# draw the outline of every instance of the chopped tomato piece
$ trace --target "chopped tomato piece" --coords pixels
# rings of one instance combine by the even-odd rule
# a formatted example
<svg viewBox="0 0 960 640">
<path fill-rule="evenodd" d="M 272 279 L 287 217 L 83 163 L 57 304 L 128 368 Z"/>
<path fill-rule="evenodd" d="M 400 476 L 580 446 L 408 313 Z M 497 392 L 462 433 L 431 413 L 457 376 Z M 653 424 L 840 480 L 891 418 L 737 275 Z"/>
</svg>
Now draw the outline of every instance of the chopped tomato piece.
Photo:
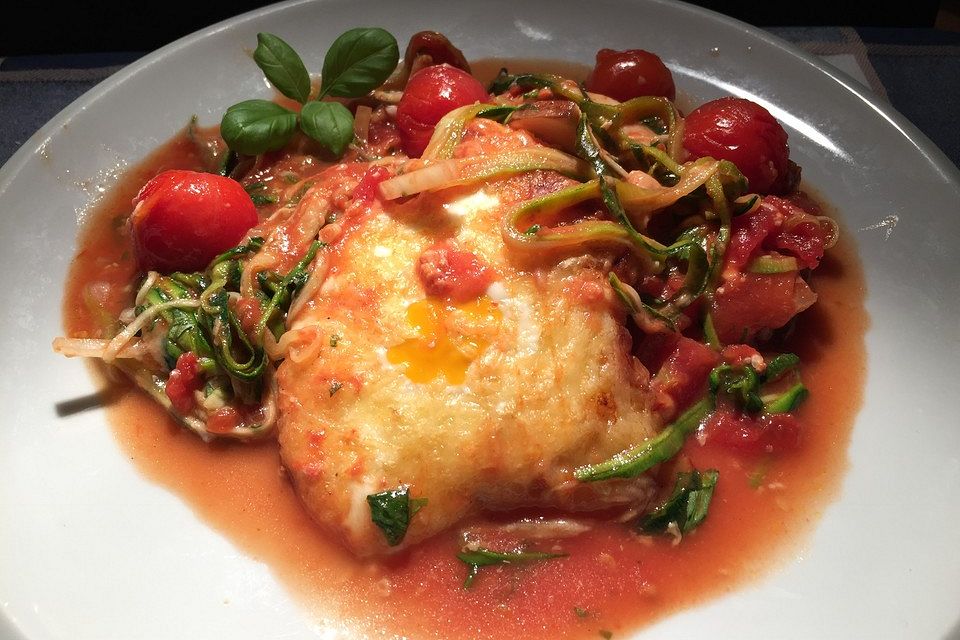
<svg viewBox="0 0 960 640">
<path fill-rule="evenodd" d="M 780 328 L 815 301 L 817 297 L 794 271 L 780 274 L 739 274 L 723 283 L 717 290 L 712 303 L 711 310 L 714 327 L 720 340 L 725 343 L 738 343 L 748 341 L 763 330 Z"/>
<path fill-rule="evenodd" d="M 823 255 L 826 241 L 826 233 L 822 226 L 814 219 L 810 218 L 802 221 L 788 229 L 785 225 L 781 231 L 772 237 L 768 243 L 778 250 L 789 255 L 796 257 L 800 268 L 816 268 Z"/>
<path fill-rule="evenodd" d="M 704 427 L 705 442 L 707 446 L 715 445 L 749 454 L 780 453 L 796 450 L 800 445 L 802 433 L 800 421 L 791 414 L 770 414 L 755 416 L 721 409 L 713 413 L 706 421 Z"/>
<path fill-rule="evenodd" d="M 262 318 L 262 310 L 261 303 L 255 298 L 241 296 L 236 301 L 234 310 L 243 330 L 249 334 L 253 333 L 256 326 Z"/>
<path fill-rule="evenodd" d="M 179 357 L 175 367 L 171 372 L 165 386 L 165 392 L 176 410 L 182 414 L 188 414 L 195 406 L 194 392 L 200 389 L 202 385 L 198 365 L 199 360 L 194 352 L 184 352 Z"/>
<path fill-rule="evenodd" d="M 429 248 L 421 255 L 418 264 L 418 273 L 427 295 L 446 299 L 455 302 L 464 302 L 475 299 L 483 295 L 492 282 L 494 275 L 491 269 L 487 266 L 472 252 L 460 251 L 444 246 Z"/>
<path fill-rule="evenodd" d="M 378 185 L 385 180 L 391 177 L 391 173 L 386 167 L 380 166 L 373 166 L 363 175 L 359 183 L 354 191 L 354 197 L 359 201 L 365 203 L 369 203 L 376 199 L 379 192 Z"/>
<path fill-rule="evenodd" d="M 719 362 L 719 355 L 707 346 L 694 340 L 674 334 L 656 334 L 647 338 L 641 346 L 640 358 L 650 371 L 657 371 L 652 379 L 650 388 L 654 396 L 654 409 L 669 419 L 677 414 L 698 399 L 706 390 L 707 379 L 710 372 Z M 659 366 L 655 363 L 660 360 Z"/>
<path fill-rule="evenodd" d="M 736 217 L 732 220 L 730 241 L 725 255 L 724 268 L 725 273 L 733 270 L 742 271 L 769 235 L 777 229 L 782 220 L 775 209 L 768 205 L 766 197 L 759 207 L 753 212 Z"/>
<path fill-rule="evenodd" d="M 731 229 L 731 238 L 725 257 L 724 269 L 727 273 L 733 270 L 742 271 L 758 254 L 773 251 L 794 256 L 800 268 L 816 268 L 824 253 L 827 239 L 827 232 L 814 217 L 790 201 L 774 196 L 766 196 L 754 211 L 734 218 Z"/>
<path fill-rule="evenodd" d="M 740 366 L 751 365 L 758 372 L 762 373 L 765 369 L 766 365 L 762 356 L 756 349 L 749 345 L 743 344 L 733 344 L 723 348 L 721 352 L 721 356 L 724 362 L 736 367 Z"/>
<path fill-rule="evenodd" d="M 240 424 L 241 417 L 238 411 L 232 407 L 226 406 L 215 411 L 207 417 L 206 428 L 208 432 L 216 434 L 225 434 L 229 433 Z"/>
</svg>

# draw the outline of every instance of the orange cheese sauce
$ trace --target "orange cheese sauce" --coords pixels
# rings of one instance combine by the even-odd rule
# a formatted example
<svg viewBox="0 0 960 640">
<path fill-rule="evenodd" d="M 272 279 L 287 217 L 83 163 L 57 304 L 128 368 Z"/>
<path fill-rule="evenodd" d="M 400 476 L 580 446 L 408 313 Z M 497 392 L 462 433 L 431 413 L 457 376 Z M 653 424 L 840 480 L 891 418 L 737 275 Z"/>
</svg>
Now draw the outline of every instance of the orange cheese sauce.
<svg viewBox="0 0 960 640">
<path fill-rule="evenodd" d="M 800 549 L 806 535 L 838 493 L 847 462 L 846 450 L 855 413 L 861 402 L 865 361 L 864 334 L 868 321 L 863 305 L 865 288 L 862 270 L 849 238 L 843 238 L 811 278 L 820 301 L 801 318 L 786 349 L 800 354 L 811 397 L 799 414 L 807 428 L 802 449 L 777 459 L 745 459 L 689 441 L 684 450 L 698 468 L 717 467 L 721 477 L 706 522 L 675 547 L 669 538 L 639 537 L 623 524 L 589 519 L 590 531 L 576 537 L 547 543 L 545 550 L 566 553 L 566 557 L 539 563 L 482 569 L 471 589 L 461 587 L 468 568 L 454 557 L 464 542 L 454 530 L 383 562 L 357 561 L 316 527 L 303 510 L 281 469 L 276 442 L 248 445 L 203 442 L 181 428 L 143 394 L 128 386 L 106 412 L 119 449 L 146 477 L 181 497 L 201 519 L 248 555 L 271 566 L 274 576 L 311 614 L 342 619 L 352 635 L 391 634 L 423 638 L 596 638 L 602 630 L 619 636 L 762 576 Z M 90 282 L 106 282 L 122 293 L 104 304 L 122 307 L 135 271 L 123 225 L 132 197 L 147 179 L 166 167 L 199 168 L 201 161 L 191 144 L 180 136 L 131 171 L 83 227 L 65 295 L 65 330 L 71 336 L 95 335 L 103 314 L 90 300 Z M 420 337 L 391 349 L 390 360 L 405 365 L 410 378 L 444 375 L 454 385 L 470 361 L 470 350 L 484 347 L 447 322 L 456 315 L 497 320 L 487 300 L 458 308 L 427 302 L 408 311 L 408 320 Z M 485 527 L 530 513 L 485 517 L 464 527 Z"/>
</svg>

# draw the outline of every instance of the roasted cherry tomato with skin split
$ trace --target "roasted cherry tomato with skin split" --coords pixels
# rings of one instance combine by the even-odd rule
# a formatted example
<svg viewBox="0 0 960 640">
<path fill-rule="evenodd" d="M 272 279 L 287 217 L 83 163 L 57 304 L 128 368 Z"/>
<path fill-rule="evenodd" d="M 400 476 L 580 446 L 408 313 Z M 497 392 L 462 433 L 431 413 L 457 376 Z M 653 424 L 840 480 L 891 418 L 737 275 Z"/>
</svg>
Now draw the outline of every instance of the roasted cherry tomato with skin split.
<svg viewBox="0 0 960 640">
<path fill-rule="evenodd" d="M 131 227 L 137 264 L 142 271 L 153 270 L 167 273 L 175 271 L 193 272 L 204 269 L 214 257 L 240 243 L 248 230 L 258 223 L 257 211 L 249 195 L 237 181 L 219 175 L 182 170 L 170 170 L 158 174 L 144 186 L 133 201 L 135 208 L 131 216 Z"/>
<path fill-rule="evenodd" d="M 675 99 L 675 87 L 671 72 L 657 55 L 640 49 L 617 51 L 609 49 L 602 49 L 596 54 L 596 65 L 584 83 L 588 91 L 601 94 L 622 102 L 639 96 L 656 96 L 665 97 L 671 100 Z"/>
<path fill-rule="evenodd" d="M 435 126 L 443 116 L 456 108 L 488 100 L 489 96 L 482 84 L 472 76 L 464 71 L 445 64 L 426 67 L 413 75 L 408 82 L 397 108 L 396 122 L 401 136 L 401 144 L 404 151 L 408 156 L 419 157 L 427 147 Z"/>
<path fill-rule="evenodd" d="M 686 117 L 684 125 L 683 146 L 692 158 L 709 157 L 731 161 L 736 165 L 748 180 L 750 192 L 763 194 L 778 194 L 787 192 L 793 187 L 797 177 L 789 162 L 788 136 L 782 126 L 765 108 L 747 99 L 732 97 L 725 97 L 707 103 L 694 110 Z"/>
</svg>

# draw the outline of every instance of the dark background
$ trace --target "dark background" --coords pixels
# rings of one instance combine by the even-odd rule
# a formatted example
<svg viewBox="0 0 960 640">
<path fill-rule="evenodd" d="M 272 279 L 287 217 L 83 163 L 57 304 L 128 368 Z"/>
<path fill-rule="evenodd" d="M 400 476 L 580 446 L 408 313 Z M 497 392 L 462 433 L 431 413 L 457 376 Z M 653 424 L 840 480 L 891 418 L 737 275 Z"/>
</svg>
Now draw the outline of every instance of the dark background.
<svg viewBox="0 0 960 640">
<path fill-rule="evenodd" d="M 52 4 L 47 11 L 28 20 L 12 18 L 6 10 L 0 25 L 0 56 L 117 51 L 150 51 L 210 24 L 270 3 L 262 0 L 206 1 L 165 0 L 161 2 L 127 0 L 123 2 L 72 2 Z M 758 26 L 835 25 L 870 27 L 933 27 L 940 20 L 955 18 L 960 0 L 915 0 L 895 2 L 847 2 L 843 0 L 768 0 L 762 3 L 751 0 L 701 0 L 693 2 Z M 589 0 L 571 0 L 583 3 L 585 14 L 589 14 Z"/>
</svg>

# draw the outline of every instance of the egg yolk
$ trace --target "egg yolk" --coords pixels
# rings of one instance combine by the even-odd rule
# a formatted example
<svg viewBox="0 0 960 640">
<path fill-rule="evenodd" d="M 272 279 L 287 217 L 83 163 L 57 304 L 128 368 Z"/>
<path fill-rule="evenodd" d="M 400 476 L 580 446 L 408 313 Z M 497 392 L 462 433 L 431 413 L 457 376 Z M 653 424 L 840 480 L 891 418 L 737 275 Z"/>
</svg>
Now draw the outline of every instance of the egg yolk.
<svg viewBox="0 0 960 640">
<path fill-rule="evenodd" d="M 407 324 L 416 330 L 418 335 L 388 349 L 386 355 L 388 362 L 402 366 L 406 376 L 414 382 L 425 383 L 442 376 L 448 384 L 463 384 L 468 366 L 483 352 L 489 343 L 488 337 L 498 326 L 503 315 L 487 296 L 477 300 L 455 305 L 440 300 L 428 299 L 418 301 L 410 305 L 406 311 Z"/>
</svg>

